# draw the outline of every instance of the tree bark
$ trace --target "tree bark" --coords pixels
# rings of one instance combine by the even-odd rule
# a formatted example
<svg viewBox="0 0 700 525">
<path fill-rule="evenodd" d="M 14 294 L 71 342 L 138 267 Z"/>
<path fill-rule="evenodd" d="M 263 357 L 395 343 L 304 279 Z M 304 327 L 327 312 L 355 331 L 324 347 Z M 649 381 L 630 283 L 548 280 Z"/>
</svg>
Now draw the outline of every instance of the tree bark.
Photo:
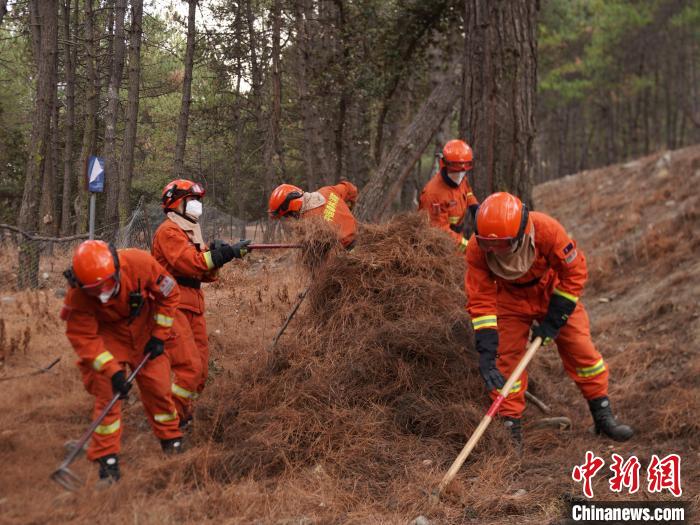
<svg viewBox="0 0 700 525">
<path fill-rule="evenodd" d="M 143 6 L 143 0 L 131 0 L 132 20 L 130 31 L 129 56 L 129 75 L 128 100 L 124 138 L 121 160 L 121 172 L 119 178 L 119 220 L 120 226 L 125 226 L 130 210 L 130 193 L 134 162 L 134 152 L 136 140 L 139 107 L 140 85 L 140 70 Z"/>
<path fill-rule="evenodd" d="M 365 221 L 375 221 L 381 218 L 393 200 L 396 193 L 412 170 L 414 165 L 439 129 L 444 119 L 452 110 L 460 93 L 459 76 L 452 76 L 436 87 L 418 111 L 412 122 L 400 135 L 395 144 L 382 161 L 379 167 L 362 190 L 359 198 L 355 213 L 358 219 Z"/>
<path fill-rule="evenodd" d="M 535 134 L 534 110 L 536 89 L 537 44 L 536 29 L 537 0 L 465 0 L 465 17 L 464 88 L 460 120 L 460 135 L 468 141 L 475 152 L 474 167 L 475 192 L 480 199 L 495 191 L 509 191 L 519 196 L 528 206 L 532 204 L 533 141 Z"/>
<path fill-rule="evenodd" d="M 58 17 L 56 2 L 40 1 L 30 1 L 31 19 L 36 20 L 39 39 L 39 53 L 34 57 L 38 68 L 35 92 L 35 108 L 29 140 L 25 182 L 18 223 L 19 228 L 29 232 L 35 232 L 38 225 L 38 205 L 40 201 L 41 188 L 40 186 L 45 167 L 47 149 L 50 145 L 50 129 L 56 84 L 55 72 L 56 68 Z M 20 260 L 18 282 L 20 288 L 37 287 L 38 252 L 24 242 L 20 249 Z"/>
<path fill-rule="evenodd" d="M 7 7 L 7 0 L 0 0 L 0 26 L 6 13 L 8 12 Z"/>
<path fill-rule="evenodd" d="M 105 186 L 106 194 L 105 217 L 105 225 L 111 230 L 108 234 L 113 234 L 116 230 L 119 214 L 119 162 L 117 156 L 116 133 L 119 105 L 119 92 L 121 85 L 125 53 L 125 40 L 124 23 L 126 8 L 126 0 L 115 0 L 114 21 L 113 57 L 107 96 L 108 100 L 105 118 L 105 144 L 104 148 L 105 166 Z"/>
<path fill-rule="evenodd" d="M 264 159 L 269 162 L 273 172 L 265 177 L 264 195 L 268 196 L 272 190 L 273 185 L 282 181 L 285 175 L 283 151 L 280 134 L 282 85 L 281 80 L 280 40 L 281 26 L 281 0 L 274 0 L 271 13 L 272 23 L 272 69 L 270 74 L 272 93 L 271 107 L 269 117 L 269 128 L 266 138 Z"/>
<path fill-rule="evenodd" d="M 185 152 L 189 119 L 189 113 L 191 101 L 191 92 L 192 76 L 196 33 L 195 20 L 197 0 L 188 0 L 189 7 L 186 51 L 184 63 L 184 75 L 182 93 L 182 99 L 177 132 L 174 162 L 174 174 L 176 178 L 180 178 L 184 177 L 184 156 Z"/>
<path fill-rule="evenodd" d="M 83 31 L 83 38 L 86 43 L 86 71 L 87 77 L 84 127 L 80 157 L 75 170 L 78 193 L 75 209 L 76 217 L 76 232 L 83 233 L 87 231 L 88 213 L 88 194 L 86 186 L 86 170 L 88 157 L 95 152 L 96 140 L 97 120 L 100 86 L 100 80 L 96 68 L 96 61 L 97 57 L 96 46 L 97 37 L 95 30 L 95 21 L 93 7 L 93 0 L 85 0 L 85 19 Z"/>
<path fill-rule="evenodd" d="M 77 51 L 77 46 L 73 39 L 71 28 L 71 0 L 65 0 L 63 4 L 64 59 L 64 70 L 66 86 L 66 93 L 65 106 L 66 110 L 64 128 L 65 138 L 63 162 L 63 184 L 60 234 L 66 237 L 71 231 L 71 214 L 73 149 L 75 114 L 75 66 Z M 77 25 L 77 20 L 73 20 L 73 25 Z M 77 4 L 80 0 L 75 0 Z"/>
</svg>

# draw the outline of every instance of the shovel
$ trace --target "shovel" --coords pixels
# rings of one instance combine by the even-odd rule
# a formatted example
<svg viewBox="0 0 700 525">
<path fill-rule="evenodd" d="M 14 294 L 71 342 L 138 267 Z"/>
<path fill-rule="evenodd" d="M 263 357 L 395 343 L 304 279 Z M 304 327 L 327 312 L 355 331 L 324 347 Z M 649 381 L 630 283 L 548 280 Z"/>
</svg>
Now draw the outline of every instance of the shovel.
<svg viewBox="0 0 700 525">
<path fill-rule="evenodd" d="M 462 450 L 445 475 L 438 486 L 432 493 L 430 497 L 430 504 L 434 505 L 438 503 L 441 494 L 453 479 L 476 445 L 497 413 L 500 406 L 535 354 L 542 344 L 542 339 L 537 336 L 529 346 L 526 352 L 504 385 L 500 390 L 498 395 Z"/>
<path fill-rule="evenodd" d="M 113 407 L 120 399 L 121 394 L 115 394 L 99 415 L 81 437 L 75 443 L 72 450 L 58 468 L 49 476 L 60 485 L 67 490 L 72 491 L 78 490 L 83 484 L 82 480 L 68 468 L 72 463 L 80 454 L 95 430 L 102 422 Z M 143 359 L 127 378 L 127 384 L 131 385 L 137 375 L 145 365 L 150 358 L 151 353 L 145 355 Z"/>
</svg>

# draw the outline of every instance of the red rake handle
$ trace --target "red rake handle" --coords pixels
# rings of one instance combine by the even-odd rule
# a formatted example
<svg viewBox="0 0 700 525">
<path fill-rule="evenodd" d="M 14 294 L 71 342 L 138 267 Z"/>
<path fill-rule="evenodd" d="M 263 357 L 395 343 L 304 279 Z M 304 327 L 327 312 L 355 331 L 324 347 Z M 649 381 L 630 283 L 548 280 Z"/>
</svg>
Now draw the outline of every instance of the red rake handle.
<svg viewBox="0 0 700 525">
<path fill-rule="evenodd" d="M 302 248 L 302 244 L 250 244 L 245 247 L 249 250 L 280 249 L 298 249 Z"/>
</svg>

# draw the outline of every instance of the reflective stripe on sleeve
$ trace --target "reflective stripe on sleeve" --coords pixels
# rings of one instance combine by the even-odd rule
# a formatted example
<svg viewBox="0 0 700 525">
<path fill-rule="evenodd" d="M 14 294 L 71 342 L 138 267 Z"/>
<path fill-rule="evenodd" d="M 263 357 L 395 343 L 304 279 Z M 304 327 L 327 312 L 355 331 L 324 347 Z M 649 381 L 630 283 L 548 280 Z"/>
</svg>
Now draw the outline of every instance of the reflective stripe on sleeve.
<svg viewBox="0 0 700 525">
<path fill-rule="evenodd" d="M 553 289 L 553 294 L 562 296 L 563 297 L 575 303 L 577 303 L 579 299 L 578 297 L 558 289 L 558 288 Z"/>
<path fill-rule="evenodd" d="M 157 313 L 154 317 L 155 320 L 157 325 L 164 327 L 172 327 L 174 321 L 173 318 L 162 314 Z"/>
<path fill-rule="evenodd" d="M 510 391 L 509 394 L 515 394 L 521 391 L 522 383 L 522 382 L 523 381 L 519 380 L 515 382 Z"/>
<path fill-rule="evenodd" d="M 585 378 L 593 377 L 602 373 L 605 371 L 606 367 L 604 360 L 601 358 L 595 365 L 588 367 L 576 368 L 576 372 L 577 376 Z"/>
<path fill-rule="evenodd" d="M 197 399 L 197 393 L 188 390 L 172 382 L 171 392 L 175 395 L 181 398 L 188 399 Z"/>
<path fill-rule="evenodd" d="M 458 249 L 462 252 L 466 252 L 468 241 L 465 237 L 462 237 L 459 244 Z"/>
<path fill-rule="evenodd" d="M 460 217 L 458 216 L 449 216 L 448 219 L 449 224 L 454 225 L 458 224 L 460 221 Z"/>
<path fill-rule="evenodd" d="M 214 268 L 214 265 L 211 254 L 211 251 L 207 251 L 202 253 L 205 262 L 210 270 Z"/>
<path fill-rule="evenodd" d="M 174 412 L 170 413 L 162 413 L 154 414 L 153 417 L 156 422 L 164 423 L 176 420 L 178 416 L 177 417 L 177 412 Z"/>
<path fill-rule="evenodd" d="M 104 351 L 95 358 L 93 362 L 93 368 L 99 372 L 103 367 L 106 363 L 114 359 L 113 355 L 108 351 Z"/>
<path fill-rule="evenodd" d="M 497 328 L 497 315 L 487 315 L 472 319 L 473 329 L 477 330 L 485 328 Z"/>
<path fill-rule="evenodd" d="M 101 435 L 110 435 L 116 432 L 120 429 L 120 419 L 117 420 L 110 424 L 104 425 L 100 425 L 96 427 L 94 433 Z"/>
</svg>

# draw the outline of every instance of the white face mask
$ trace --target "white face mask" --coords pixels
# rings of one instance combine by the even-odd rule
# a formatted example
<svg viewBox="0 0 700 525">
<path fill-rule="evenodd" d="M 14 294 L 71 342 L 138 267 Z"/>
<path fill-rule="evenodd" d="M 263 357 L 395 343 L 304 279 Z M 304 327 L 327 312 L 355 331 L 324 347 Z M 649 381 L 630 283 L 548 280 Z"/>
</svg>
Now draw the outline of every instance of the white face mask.
<svg viewBox="0 0 700 525">
<path fill-rule="evenodd" d="M 466 175 L 467 171 L 462 171 L 458 172 L 448 172 L 448 176 L 455 184 L 460 185 L 462 181 Z"/>
<path fill-rule="evenodd" d="M 98 297 L 102 304 L 104 304 L 108 302 L 115 294 L 117 289 L 117 285 L 115 283 L 115 285 L 111 290 L 101 293 Z"/>
<path fill-rule="evenodd" d="M 191 218 L 196 221 L 202 215 L 203 207 L 201 201 L 194 199 L 187 201 L 185 210 L 185 214 Z"/>
</svg>

